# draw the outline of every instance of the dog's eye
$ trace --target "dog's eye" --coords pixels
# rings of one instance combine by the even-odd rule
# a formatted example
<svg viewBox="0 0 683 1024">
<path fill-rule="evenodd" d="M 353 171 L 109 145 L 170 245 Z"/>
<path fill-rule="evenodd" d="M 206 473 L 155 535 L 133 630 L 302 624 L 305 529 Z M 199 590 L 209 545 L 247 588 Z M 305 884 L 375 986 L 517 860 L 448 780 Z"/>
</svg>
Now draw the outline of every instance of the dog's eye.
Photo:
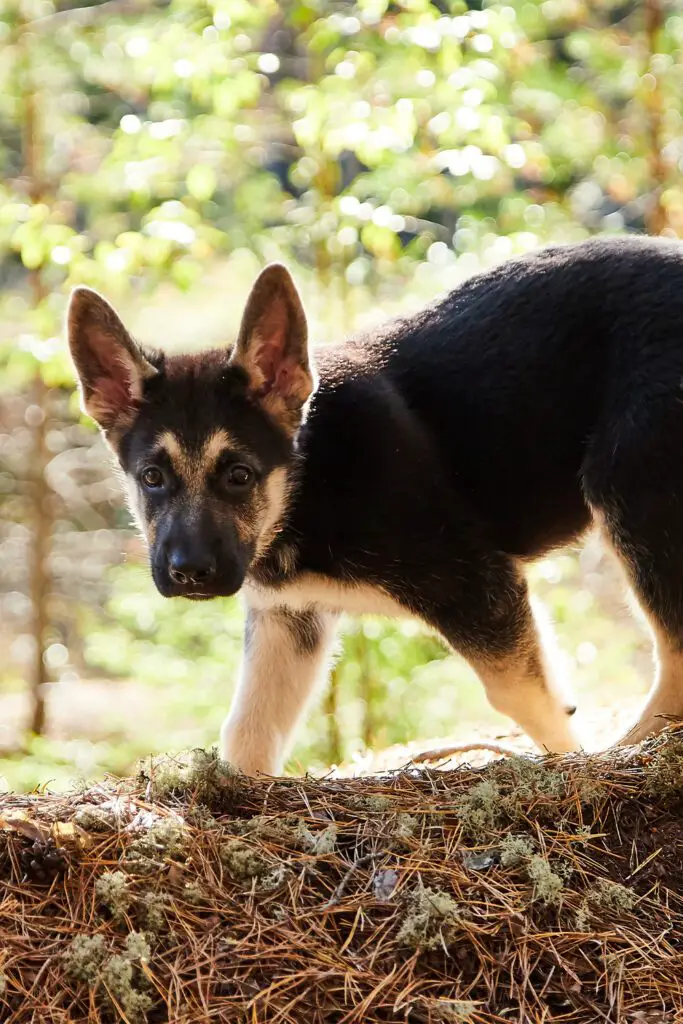
<svg viewBox="0 0 683 1024">
<path fill-rule="evenodd" d="M 163 486 L 163 474 L 157 467 L 148 467 L 141 473 L 141 479 L 144 486 L 150 489 L 157 489 Z"/>
<path fill-rule="evenodd" d="M 226 471 L 226 481 L 229 487 L 239 489 L 243 489 L 251 485 L 254 479 L 254 472 L 250 467 L 244 464 L 234 464 Z"/>
</svg>

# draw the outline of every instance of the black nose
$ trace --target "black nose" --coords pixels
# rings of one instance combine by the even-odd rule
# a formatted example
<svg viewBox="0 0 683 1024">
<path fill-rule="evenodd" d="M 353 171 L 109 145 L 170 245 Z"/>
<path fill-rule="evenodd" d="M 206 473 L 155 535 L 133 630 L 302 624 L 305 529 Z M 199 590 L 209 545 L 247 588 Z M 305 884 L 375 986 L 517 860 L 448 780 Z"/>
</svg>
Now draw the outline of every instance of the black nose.
<svg viewBox="0 0 683 1024">
<path fill-rule="evenodd" d="M 206 583 L 215 573 L 215 562 L 211 556 L 207 554 L 201 556 L 181 549 L 175 549 L 168 557 L 168 569 L 171 579 L 177 584 L 183 586 Z"/>
</svg>

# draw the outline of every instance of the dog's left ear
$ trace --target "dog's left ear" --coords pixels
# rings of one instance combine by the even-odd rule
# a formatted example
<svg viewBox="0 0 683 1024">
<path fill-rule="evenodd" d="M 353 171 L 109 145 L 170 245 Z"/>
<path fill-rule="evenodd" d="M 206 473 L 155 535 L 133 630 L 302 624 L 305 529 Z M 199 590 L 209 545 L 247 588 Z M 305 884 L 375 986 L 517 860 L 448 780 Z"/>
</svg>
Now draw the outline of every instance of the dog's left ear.
<svg viewBox="0 0 683 1024">
<path fill-rule="evenodd" d="M 262 271 L 252 288 L 243 317 L 238 339 L 231 358 L 232 364 L 242 367 L 247 373 L 252 393 L 270 415 L 288 432 L 294 432 L 301 423 L 304 406 L 314 388 L 314 377 L 308 353 L 306 316 L 297 290 L 287 269 L 279 264 L 271 264 Z"/>
</svg>

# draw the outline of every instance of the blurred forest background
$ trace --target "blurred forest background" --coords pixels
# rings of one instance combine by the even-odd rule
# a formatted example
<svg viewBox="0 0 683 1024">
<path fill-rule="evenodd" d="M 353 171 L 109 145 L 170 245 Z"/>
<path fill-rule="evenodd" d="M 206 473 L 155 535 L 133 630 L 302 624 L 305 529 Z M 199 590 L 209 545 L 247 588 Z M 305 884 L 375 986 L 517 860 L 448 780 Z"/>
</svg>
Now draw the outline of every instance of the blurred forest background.
<svg viewBox="0 0 683 1024">
<path fill-rule="evenodd" d="M 575 240 L 597 232 L 683 233 L 683 6 L 679 0 L 404 0 L 284 0 L 112 0 L 85 7 L 54 0 L 0 0 L 0 786 L 22 788 L 129 769 L 141 755 L 213 743 L 229 702 L 239 658 L 243 614 L 237 600 L 198 605 L 163 601 L 154 589 L 107 457 L 91 423 L 80 417 L 60 326 L 70 286 L 83 281 L 103 291 L 119 308 L 141 341 L 193 348 L 232 340 L 251 279 L 266 260 L 282 259 L 291 266 L 307 303 L 315 338 L 323 341 L 421 304 L 475 272 L 549 241 Z M 438 737 L 505 734 L 510 725 L 490 711 L 470 670 L 417 625 L 370 619 L 345 623 L 342 657 L 300 737 L 291 765 L 320 769 L 346 761 L 362 768 L 369 751 Z M 534 568 L 533 585 L 555 619 L 590 741 L 599 746 L 613 738 L 609 704 L 637 702 L 646 689 L 651 663 L 646 633 L 626 611 L 619 577 L 592 540 L 582 552 L 564 552 Z"/>
</svg>

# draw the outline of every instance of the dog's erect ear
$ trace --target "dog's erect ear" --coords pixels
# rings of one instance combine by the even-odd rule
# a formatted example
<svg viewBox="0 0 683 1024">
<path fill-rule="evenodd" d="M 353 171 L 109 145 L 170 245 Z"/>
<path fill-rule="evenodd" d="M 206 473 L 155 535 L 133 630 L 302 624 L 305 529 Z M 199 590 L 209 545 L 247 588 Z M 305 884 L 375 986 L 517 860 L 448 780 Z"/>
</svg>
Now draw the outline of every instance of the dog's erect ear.
<svg viewBox="0 0 683 1024">
<path fill-rule="evenodd" d="M 67 315 L 68 339 L 72 358 L 80 381 L 83 410 L 105 430 L 123 426 L 132 421 L 142 398 L 144 380 L 156 375 L 157 371 L 130 336 L 112 306 L 96 292 L 86 287 L 78 287 L 72 292 Z"/>
<path fill-rule="evenodd" d="M 288 431 L 294 431 L 301 422 L 303 407 L 314 389 L 314 379 L 308 353 L 307 338 L 307 322 L 301 301 L 291 276 L 284 266 L 272 263 L 262 271 L 252 288 L 243 317 L 239 335 L 231 360 L 233 364 L 242 367 L 248 375 L 252 392 L 270 414 Z"/>
</svg>

